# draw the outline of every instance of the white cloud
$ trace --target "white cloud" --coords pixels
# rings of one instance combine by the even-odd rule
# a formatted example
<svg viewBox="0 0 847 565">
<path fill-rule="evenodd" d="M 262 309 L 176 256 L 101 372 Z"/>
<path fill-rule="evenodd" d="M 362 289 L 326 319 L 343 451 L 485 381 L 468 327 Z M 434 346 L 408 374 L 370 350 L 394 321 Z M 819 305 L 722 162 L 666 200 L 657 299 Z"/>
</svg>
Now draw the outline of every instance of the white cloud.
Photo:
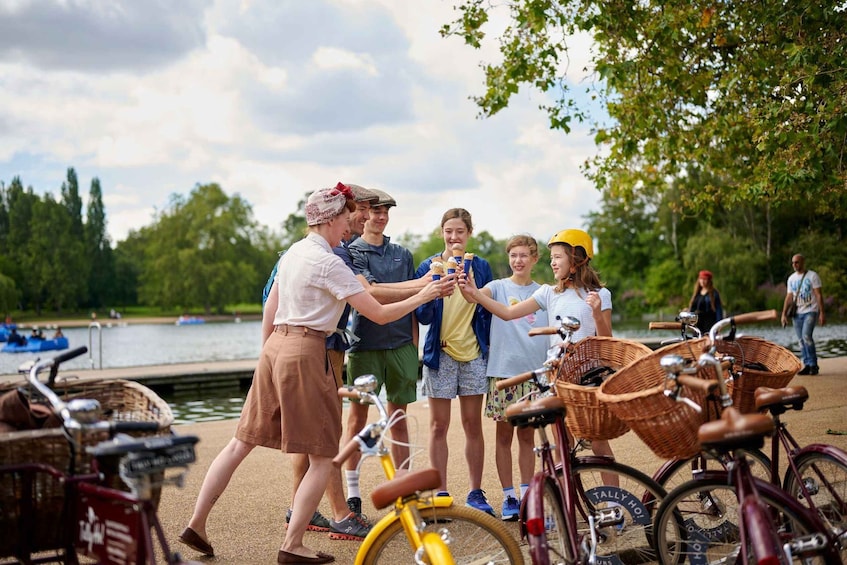
<svg viewBox="0 0 847 565">
<path fill-rule="evenodd" d="M 442 39 L 437 30 L 456 16 L 451 2 L 428 0 L 412 3 L 389 0 L 347 0 L 280 3 L 271 0 L 194 2 L 175 15 L 139 13 L 128 0 L 114 8 L 120 21 L 140 27 L 118 49 L 121 59 L 95 55 L 72 40 L 66 47 L 36 36 L 0 41 L 0 180 L 8 183 L 16 174 L 38 191 L 58 193 L 67 167 L 76 168 L 84 195 L 93 176 L 100 179 L 113 242 L 151 221 L 155 211 L 167 205 L 170 193 L 186 194 L 198 183 L 214 182 L 252 203 L 256 219 L 276 230 L 308 191 L 343 180 L 386 190 L 398 200 L 388 233 L 430 233 L 447 208 L 460 206 L 472 211 L 477 228 L 501 237 L 524 231 L 543 239 L 566 226 L 582 226 L 582 216 L 597 205 L 597 194 L 579 170 L 584 160 L 596 151 L 586 131 L 576 128 L 570 135 L 548 131 L 546 118 L 537 108 L 542 96 L 523 91 L 496 117 L 480 120 L 470 96 L 483 92 L 480 60 L 497 60 L 496 42 L 488 42 L 480 52 L 463 45 L 458 38 Z M 120 42 L 90 5 L 76 3 L 70 12 L 48 3 L 37 10 L 24 1 L 13 22 L 19 26 L 61 26 L 73 21 L 84 22 L 104 42 Z M 573 38 L 570 72 L 583 69 L 588 46 L 584 38 Z M 166 44 L 160 49 L 129 40 L 159 33 Z M 192 35 L 184 40 L 173 35 L 181 22 L 188 22 Z M 506 24 L 502 16 L 495 17 L 491 31 Z"/>
</svg>

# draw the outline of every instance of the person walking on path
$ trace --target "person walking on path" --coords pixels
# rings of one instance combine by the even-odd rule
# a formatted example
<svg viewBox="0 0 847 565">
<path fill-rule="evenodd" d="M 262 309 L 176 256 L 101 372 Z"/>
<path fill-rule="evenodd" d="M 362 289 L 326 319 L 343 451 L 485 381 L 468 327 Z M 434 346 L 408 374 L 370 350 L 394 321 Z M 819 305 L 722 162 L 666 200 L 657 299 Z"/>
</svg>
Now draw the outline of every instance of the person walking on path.
<svg viewBox="0 0 847 565">
<path fill-rule="evenodd" d="M 495 316 L 491 319 L 490 348 L 486 372 L 489 384 L 485 411 L 485 415 L 495 421 L 495 462 L 504 497 L 501 516 L 504 521 L 518 521 L 520 506 L 519 500 L 523 498 L 534 472 L 535 459 L 533 429 L 529 427 L 515 429 L 505 418 L 506 408 L 531 392 L 534 388 L 532 384 L 525 383 L 500 391 L 496 387 L 497 380 L 536 369 L 545 362 L 548 341 L 541 337 L 529 337 L 528 332 L 533 328 L 546 327 L 548 323 L 547 312 L 539 311 L 507 322 Z M 537 241 L 529 235 L 519 235 L 509 238 L 505 249 L 512 273 L 510 277 L 492 281 L 482 288 L 480 292 L 505 305 L 516 304 L 531 297 L 541 285 L 532 280 L 532 270 L 539 258 Z M 515 490 L 513 480 L 512 443 L 516 431 L 518 442 L 518 464 L 521 482 L 519 496 Z"/>
<path fill-rule="evenodd" d="M 331 460 L 338 452 L 341 429 L 341 404 L 338 399 L 335 376 L 326 351 L 325 338 L 334 331 L 346 302 L 378 323 L 387 323 L 401 317 L 440 294 L 440 282 L 431 282 L 416 295 L 400 302 L 382 306 L 367 292 L 349 268 L 332 251 L 349 229 L 349 213 L 355 209 L 352 192 L 339 182 L 336 187 L 317 190 L 307 199 L 306 214 L 309 234 L 290 248 L 280 261 L 278 280 L 279 305 L 274 318 L 274 331 L 264 344 L 233 440 L 212 462 L 201 489 L 222 492 L 236 467 L 256 445 L 281 449 L 287 453 L 306 453 L 309 459 L 308 470 L 294 496 L 291 520 L 277 558 L 278 563 L 328 563 L 335 560 L 332 555 L 313 551 L 303 545 L 303 537 L 333 471 Z M 206 532 L 196 530 L 191 522 L 181 537 L 210 546 Z M 349 520 L 351 514 L 346 506 L 342 509 L 333 508 L 335 521 Z M 302 421 L 310 421 L 313 425 L 303 426 Z"/>
<path fill-rule="evenodd" d="M 419 362 L 417 342 L 418 324 L 412 313 L 386 325 L 375 323 L 359 312 L 353 311 L 352 330 L 359 340 L 351 346 L 348 356 L 348 384 L 352 384 L 356 377 L 365 374 L 374 374 L 377 379 L 377 394 L 385 386 L 387 393 L 387 407 L 390 414 L 398 410 L 405 412 L 408 404 L 415 401 Z M 384 233 L 389 221 L 389 209 L 397 203 L 388 193 L 376 190 L 379 199 L 372 205 L 362 236 L 348 246 L 354 270 L 368 288 L 381 283 L 399 283 L 413 281 L 404 295 L 416 293 L 412 285 L 422 282 L 414 278 L 415 266 L 411 251 L 391 241 Z M 405 418 L 400 418 L 391 428 L 391 449 L 395 467 L 407 469 L 409 465 L 408 431 Z M 361 500 L 358 465 L 361 457 L 356 451 L 345 463 L 345 475 L 348 492 L 347 504 L 352 511 L 361 514 Z M 368 405 L 351 400 L 348 415 L 345 444 L 367 424 Z"/>
<path fill-rule="evenodd" d="M 815 375 L 819 374 L 819 369 L 813 333 L 817 324 L 824 325 L 825 321 L 824 305 L 822 295 L 822 284 L 819 275 L 814 271 L 806 269 L 804 256 L 796 253 L 792 258 L 791 263 L 794 271 L 787 280 L 787 292 L 782 309 L 781 322 L 784 328 L 791 316 L 790 310 L 796 307 L 793 317 L 793 325 L 800 344 L 803 367 L 798 374 L 803 375 Z"/>
<path fill-rule="evenodd" d="M 493 515 L 494 511 L 488 502 L 481 487 L 485 453 L 482 429 L 482 407 L 488 387 L 486 372 L 491 316 L 485 309 L 469 302 L 458 292 L 440 299 L 431 301 L 416 309 L 417 320 L 422 324 L 429 326 L 424 343 L 422 393 L 429 398 L 430 410 L 429 448 L 430 462 L 441 474 L 440 494 L 447 495 L 447 467 L 449 455 L 447 433 L 449 429 L 452 400 L 458 395 L 465 438 L 465 457 L 468 467 L 470 489 L 466 499 L 468 505 Z M 433 261 L 453 266 L 457 273 L 461 272 L 468 241 L 474 231 L 470 212 L 461 208 L 453 208 L 444 213 L 441 223 L 442 236 L 445 244 L 444 251 L 428 258 L 421 263 L 416 272 L 417 278 L 430 273 Z M 487 261 L 475 255 L 467 261 L 479 285 L 485 285 L 493 279 L 491 268 Z"/>
<path fill-rule="evenodd" d="M 723 319 L 723 309 L 720 295 L 713 283 L 713 276 L 711 272 L 707 270 L 700 270 L 689 305 L 688 310 L 698 315 L 697 327 L 703 334 L 708 333 L 714 324 L 719 320 Z"/>
</svg>

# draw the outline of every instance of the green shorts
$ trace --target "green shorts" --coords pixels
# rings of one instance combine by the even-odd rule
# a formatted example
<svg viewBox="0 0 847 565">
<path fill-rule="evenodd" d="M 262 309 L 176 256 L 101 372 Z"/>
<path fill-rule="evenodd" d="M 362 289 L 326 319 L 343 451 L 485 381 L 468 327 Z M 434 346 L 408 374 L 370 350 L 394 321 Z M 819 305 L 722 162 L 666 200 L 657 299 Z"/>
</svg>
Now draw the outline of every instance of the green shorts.
<svg viewBox="0 0 847 565">
<path fill-rule="evenodd" d="M 389 402 L 399 405 L 407 405 L 417 400 L 417 382 L 419 370 L 419 360 L 418 349 L 412 342 L 396 349 L 352 352 L 348 352 L 347 374 L 348 384 L 352 384 L 356 377 L 367 374 L 372 374 L 376 376 L 378 383 L 377 393 L 381 391 L 382 387 L 386 386 L 386 397 Z"/>
</svg>

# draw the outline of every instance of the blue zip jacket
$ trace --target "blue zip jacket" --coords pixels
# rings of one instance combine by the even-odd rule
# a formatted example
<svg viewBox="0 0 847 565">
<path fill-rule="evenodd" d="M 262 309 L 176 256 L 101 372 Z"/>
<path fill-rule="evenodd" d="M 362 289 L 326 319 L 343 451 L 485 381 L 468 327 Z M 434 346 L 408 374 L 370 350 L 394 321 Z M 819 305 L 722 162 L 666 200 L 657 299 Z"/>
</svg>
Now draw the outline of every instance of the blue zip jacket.
<svg viewBox="0 0 847 565">
<path fill-rule="evenodd" d="M 441 349 L 440 331 L 443 312 L 443 300 L 433 300 L 417 308 L 415 312 L 418 322 L 429 327 L 425 339 L 423 355 L 423 364 L 434 370 L 439 370 L 439 357 Z M 477 303 L 472 320 L 472 328 L 478 342 L 482 356 L 485 360 L 488 354 L 491 314 Z M 493 279 L 491 267 L 485 259 L 475 256 L 471 264 L 475 282 L 478 288 L 482 288 Z M 423 261 L 416 271 L 415 277 L 420 278 L 429 272 L 432 260 L 441 256 L 436 254 Z"/>
</svg>

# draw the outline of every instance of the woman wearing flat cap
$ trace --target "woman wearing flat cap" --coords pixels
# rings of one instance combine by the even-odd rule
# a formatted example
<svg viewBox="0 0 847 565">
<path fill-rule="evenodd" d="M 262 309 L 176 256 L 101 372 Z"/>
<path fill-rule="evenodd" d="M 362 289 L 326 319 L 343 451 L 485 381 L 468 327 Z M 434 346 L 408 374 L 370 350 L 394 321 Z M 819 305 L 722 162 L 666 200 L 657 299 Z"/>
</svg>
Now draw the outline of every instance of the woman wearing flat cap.
<svg viewBox="0 0 847 565">
<path fill-rule="evenodd" d="M 215 459 L 204 479 L 192 519 L 180 539 L 189 546 L 208 555 L 214 555 L 205 527 L 206 516 L 241 461 L 257 445 L 308 455 L 309 468 L 293 498 L 292 513 L 284 541 L 277 557 L 278 563 L 328 563 L 334 561 L 334 556 L 311 550 L 303 545 L 304 534 L 323 494 L 333 468 L 331 460 L 338 452 L 342 428 L 341 417 L 342 411 L 333 370 L 327 354 L 324 338 L 334 332 L 346 302 L 373 322 L 383 324 L 396 320 L 440 295 L 441 282 L 431 282 L 417 294 L 399 302 L 382 305 L 367 292 L 348 266 L 332 251 L 349 227 L 349 213 L 355 209 L 354 196 L 348 186 L 339 183 L 334 187 L 317 190 L 308 197 L 305 210 L 309 232 L 305 238 L 292 245 L 281 259 L 278 272 L 278 306 L 274 318 L 274 331 L 264 344 L 234 437 Z M 345 513 L 333 516 L 337 522 L 355 518 Z"/>
<path fill-rule="evenodd" d="M 711 272 L 707 270 L 700 270 L 689 305 L 689 311 L 698 315 L 697 327 L 703 333 L 707 333 L 717 321 L 723 319 L 723 311 L 720 296 L 713 284 L 713 276 Z"/>
</svg>

